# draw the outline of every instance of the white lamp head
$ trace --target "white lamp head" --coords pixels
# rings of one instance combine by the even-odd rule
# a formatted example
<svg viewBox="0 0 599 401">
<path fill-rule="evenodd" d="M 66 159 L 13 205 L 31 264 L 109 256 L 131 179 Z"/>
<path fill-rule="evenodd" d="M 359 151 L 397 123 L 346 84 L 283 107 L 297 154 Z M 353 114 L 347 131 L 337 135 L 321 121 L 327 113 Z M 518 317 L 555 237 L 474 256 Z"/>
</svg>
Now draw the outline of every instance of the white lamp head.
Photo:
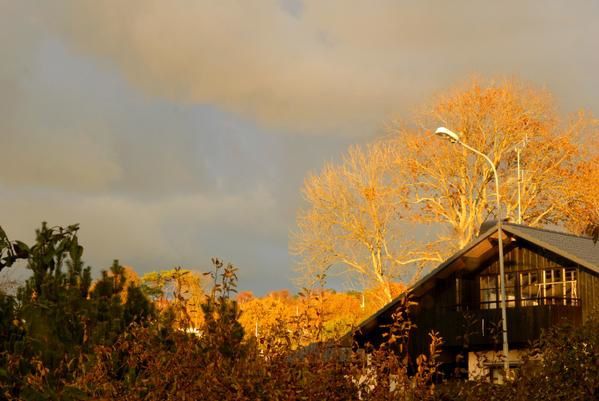
<svg viewBox="0 0 599 401">
<path fill-rule="evenodd" d="M 439 127 L 435 132 L 435 134 L 446 139 L 449 139 L 451 143 L 455 143 L 460 141 L 460 135 L 444 127 Z"/>
</svg>

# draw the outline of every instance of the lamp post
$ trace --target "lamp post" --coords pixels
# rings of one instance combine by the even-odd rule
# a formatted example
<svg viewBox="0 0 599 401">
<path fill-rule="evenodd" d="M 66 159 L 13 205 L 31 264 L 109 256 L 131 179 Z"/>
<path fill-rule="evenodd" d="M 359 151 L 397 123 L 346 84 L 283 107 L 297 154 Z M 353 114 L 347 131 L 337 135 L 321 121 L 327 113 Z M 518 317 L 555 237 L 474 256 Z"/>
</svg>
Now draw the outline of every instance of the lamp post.
<svg viewBox="0 0 599 401">
<path fill-rule="evenodd" d="M 503 235 L 502 228 L 501 209 L 498 174 L 494 164 L 488 156 L 481 152 L 471 147 L 460 140 L 460 136 L 456 133 L 444 127 L 439 127 L 435 132 L 436 135 L 450 140 L 451 143 L 457 143 L 469 150 L 484 158 L 490 165 L 494 175 L 495 180 L 496 198 L 498 218 L 497 226 L 498 230 L 499 263 L 500 271 L 500 281 L 501 303 L 502 327 L 503 350 L 504 360 L 504 367 L 506 374 L 509 372 L 509 364 L 508 355 L 509 351 L 507 329 L 506 304 L 505 274 L 504 269 Z"/>
</svg>

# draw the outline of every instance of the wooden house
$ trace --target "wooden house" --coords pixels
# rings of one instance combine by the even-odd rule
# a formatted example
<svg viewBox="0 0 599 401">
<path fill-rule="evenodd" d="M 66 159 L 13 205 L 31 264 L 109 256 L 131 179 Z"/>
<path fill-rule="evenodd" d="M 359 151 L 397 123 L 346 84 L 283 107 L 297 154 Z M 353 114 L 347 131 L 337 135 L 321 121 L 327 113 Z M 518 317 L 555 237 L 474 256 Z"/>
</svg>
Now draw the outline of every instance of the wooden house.
<svg viewBox="0 0 599 401">
<path fill-rule="evenodd" d="M 401 295 L 366 320 L 348 336 L 358 347 L 369 343 L 375 346 L 384 341 L 383 333 L 392 320 L 392 314 L 406 296 L 416 303 L 410 307 L 410 316 L 416 327 L 411 334 L 407 345 L 411 358 L 428 351 L 428 332 L 439 332 L 444 342 L 440 359 L 446 371 L 460 366 L 471 376 L 484 375 L 496 378 L 503 365 L 500 360 L 501 340 L 501 300 L 499 288 L 498 247 L 498 229 L 494 224 L 471 243 L 448 259 Z M 528 226 L 506 223 L 502 225 L 505 261 L 507 322 L 510 366 L 519 365 L 522 351 L 529 346 L 530 341 L 538 338 L 542 330 L 560 323 L 581 324 L 599 305 L 599 243 L 595 244 L 592 239 Z"/>
</svg>

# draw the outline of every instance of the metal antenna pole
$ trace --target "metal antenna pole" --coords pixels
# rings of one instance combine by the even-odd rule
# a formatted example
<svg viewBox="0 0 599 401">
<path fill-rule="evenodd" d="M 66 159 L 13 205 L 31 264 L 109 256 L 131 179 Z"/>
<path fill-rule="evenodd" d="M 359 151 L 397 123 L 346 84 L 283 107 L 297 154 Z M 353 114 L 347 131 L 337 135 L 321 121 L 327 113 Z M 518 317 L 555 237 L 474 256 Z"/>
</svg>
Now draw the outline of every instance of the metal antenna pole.
<svg viewBox="0 0 599 401">
<path fill-rule="evenodd" d="M 521 148 L 517 146 L 516 150 L 517 156 L 517 178 L 518 200 L 518 224 L 522 224 L 521 207 L 521 175 L 520 162 L 520 158 Z"/>
<path fill-rule="evenodd" d="M 526 145 L 527 141 L 527 134 L 524 140 L 519 143 L 515 148 L 517 155 L 517 179 L 518 201 L 518 224 L 522 224 L 521 198 L 521 187 L 523 176 L 521 168 L 521 152 Z"/>
</svg>

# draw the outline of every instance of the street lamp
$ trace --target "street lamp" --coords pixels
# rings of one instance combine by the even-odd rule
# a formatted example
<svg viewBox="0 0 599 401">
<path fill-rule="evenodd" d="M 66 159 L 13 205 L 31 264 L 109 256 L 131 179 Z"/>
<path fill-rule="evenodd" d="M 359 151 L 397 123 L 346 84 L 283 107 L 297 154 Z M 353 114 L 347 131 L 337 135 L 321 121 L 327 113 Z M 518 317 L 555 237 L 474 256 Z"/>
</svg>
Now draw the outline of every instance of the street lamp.
<svg viewBox="0 0 599 401">
<path fill-rule="evenodd" d="M 501 311 L 502 317 L 502 331 L 503 343 L 504 367 L 506 374 L 509 370 L 508 352 L 509 352 L 507 329 L 506 306 L 506 295 L 505 282 L 504 263 L 502 222 L 501 215 L 501 208 L 499 188 L 499 181 L 497 171 L 494 164 L 488 156 L 464 143 L 460 139 L 460 135 L 444 127 L 438 127 L 434 134 L 446 139 L 449 139 L 451 143 L 457 143 L 469 150 L 484 158 L 490 165 L 494 175 L 495 180 L 498 221 L 497 225 L 498 229 L 499 262 L 500 272 Z"/>
</svg>

